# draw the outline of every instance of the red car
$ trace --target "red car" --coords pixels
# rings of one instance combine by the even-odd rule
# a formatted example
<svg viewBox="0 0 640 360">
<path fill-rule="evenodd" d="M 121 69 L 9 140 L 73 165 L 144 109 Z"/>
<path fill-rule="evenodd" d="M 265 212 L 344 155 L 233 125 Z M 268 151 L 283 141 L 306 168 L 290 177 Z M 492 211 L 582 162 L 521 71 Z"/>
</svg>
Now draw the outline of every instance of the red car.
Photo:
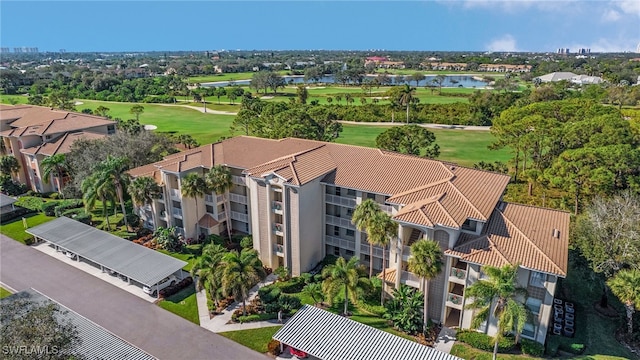
<svg viewBox="0 0 640 360">
<path fill-rule="evenodd" d="M 300 350 L 295 349 L 291 347 L 290 348 L 290 354 L 300 359 L 307 358 L 308 355 L 304 352 Z"/>
</svg>

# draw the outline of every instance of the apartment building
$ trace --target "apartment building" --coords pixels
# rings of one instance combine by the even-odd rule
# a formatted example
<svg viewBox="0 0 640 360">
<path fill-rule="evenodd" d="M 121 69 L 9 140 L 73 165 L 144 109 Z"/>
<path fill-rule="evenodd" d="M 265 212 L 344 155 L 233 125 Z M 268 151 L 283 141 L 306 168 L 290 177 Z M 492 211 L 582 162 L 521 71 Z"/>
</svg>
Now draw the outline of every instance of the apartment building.
<svg viewBox="0 0 640 360">
<path fill-rule="evenodd" d="M 29 186 L 32 190 L 40 192 L 59 191 L 62 186 L 57 179 L 42 179 L 41 163 L 46 157 L 61 153 L 68 153 L 73 142 L 78 139 L 97 139 L 115 133 L 116 129 L 115 122 L 106 118 L 79 113 L 53 109 L 46 107 L 26 105 L 13 106 L 9 105 L 0 105 L 0 137 L 3 144 L 2 151 L 3 155 L 11 155 L 17 158 L 21 169 L 14 175 L 14 179 Z"/>
<path fill-rule="evenodd" d="M 227 225 L 224 211 L 230 211 L 231 225 L 234 231 L 250 234 L 264 264 L 270 267 L 287 266 L 295 276 L 310 270 L 328 254 L 347 257 L 357 257 L 368 267 L 370 250 L 365 233 L 357 231 L 351 220 L 354 208 L 365 199 L 372 199 L 399 224 L 398 236 L 387 249 L 373 246 L 374 270 L 386 269 L 386 282 L 395 288 L 403 284 L 419 288 L 422 282 L 407 270 L 411 244 L 424 237 L 439 242 L 445 254 L 445 265 L 441 274 L 429 284 L 430 318 L 445 325 L 469 328 L 473 313 L 465 309 L 465 288 L 482 277 L 481 266 L 489 265 L 519 264 L 518 279 L 522 286 L 530 289 L 528 299 L 522 299 L 536 316 L 525 328 L 524 337 L 544 343 L 558 277 L 566 277 L 567 265 L 569 214 L 564 212 L 502 202 L 502 195 L 510 178 L 506 175 L 462 167 L 449 163 L 370 148 L 289 138 L 274 140 L 242 136 L 171 155 L 159 162 L 131 170 L 132 176 L 152 176 L 164 189 L 164 197 L 140 212 L 148 227 L 177 226 L 188 238 L 203 233 L 222 233 Z M 234 186 L 227 194 L 207 194 L 204 199 L 191 199 L 180 196 L 180 181 L 187 173 L 205 171 L 221 163 L 232 170 Z M 491 319 L 480 330 L 492 335 L 496 330 L 496 319 Z M 382 264 L 383 250 L 387 262 Z"/>
</svg>

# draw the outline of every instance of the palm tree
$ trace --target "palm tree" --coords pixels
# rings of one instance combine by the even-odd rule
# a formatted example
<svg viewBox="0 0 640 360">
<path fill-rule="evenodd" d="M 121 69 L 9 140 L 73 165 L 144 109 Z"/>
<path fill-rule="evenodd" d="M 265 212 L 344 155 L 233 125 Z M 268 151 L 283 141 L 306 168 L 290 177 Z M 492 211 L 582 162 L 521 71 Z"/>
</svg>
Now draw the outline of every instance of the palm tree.
<svg viewBox="0 0 640 360">
<path fill-rule="evenodd" d="M 222 277 L 221 264 L 224 257 L 227 252 L 225 248 L 217 244 L 211 243 L 203 247 L 202 254 L 191 269 L 191 276 L 198 279 L 196 284 L 198 292 L 199 291 L 204 288 L 209 292 L 210 298 L 214 301 L 217 309 L 221 297 Z"/>
<path fill-rule="evenodd" d="M 230 218 L 230 209 L 227 208 L 227 201 L 226 194 L 233 186 L 231 173 L 228 167 L 220 165 L 216 165 L 205 175 L 205 179 L 208 186 L 215 194 L 219 194 L 223 196 L 223 204 L 225 212 L 227 232 L 228 234 L 229 240 L 231 240 L 231 234 L 232 226 Z"/>
<path fill-rule="evenodd" d="M 607 281 L 612 293 L 625 305 L 628 327 L 628 334 L 632 336 L 633 330 L 633 316 L 636 309 L 640 311 L 640 270 L 636 269 L 627 269 L 619 271 L 613 278 L 611 278 Z"/>
<path fill-rule="evenodd" d="M 109 216 L 107 212 L 107 202 L 114 199 L 116 196 L 114 189 L 109 179 L 100 172 L 96 172 L 83 180 L 81 184 L 81 190 L 83 194 L 83 199 L 85 203 L 85 207 L 86 211 L 91 211 L 95 206 L 97 200 L 101 200 L 103 211 L 103 215 L 105 218 L 108 231 L 110 228 Z"/>
<path fill-rule="evenodd" d="M 409 271 L 422 278 L 424 302 L 423 330 L 426 334 L 428 318 L 428 288 L 429 281 L 437 276 L 441 271 L 443 264 L 443 254 L 441 248 L 435 241 L 423 239 L 411 244 L 411 256 L 408 261 L 408 267 Z"/>
<path fill-rule="evenodd" d="M 350 298 L 353 303 L 357 303 L 358 295 L 358 291 L 369 286 L 369 280 L 365 277 L 361 276 L 357 257 L 353 257 L 347 262 L 343 257 L 339 257 L 335 264 L 326 266 L 322 271 L 322 275 L 324 279 L 322 286 L 323 291 L 331 305 L 336 296 L 344 286 L 344 310 L 343 314 L 347 316 L 348 310 L 348 302 Z"/>
<path fill-rule="evenodd" d="M 410 106 L 414 101 L 416 88 L 412 87 L 411 88 L 408 84 L 404 84 L 406 85 L 400 90 L 400 104 L 406 106 L 406 115 L 407 123 L 409 123 L 409 110 Z"/>
<path fill-rule="evenodd" d="M 222 289 L 225 296 L 233 295 L 236 301 L 242 300 L 243 304 L 243 315 L 246 315 L 246 300 L 250 288 L 264 277 L 265 273 L 262 263 L 259 258 L 257 251 L 253 249 L 243 249 L 240 254 L 236 251 L 229 252 L 223 257 L 221 265 L 223 270 L 221 279 Z"/>
<path fill-rule="evenodd" d="M 108 155 L 106 160 L 103 161 L 97 166 L 95 171 L 102 173 L 101 177 L 105 177 L 109 179 L 111 183 L 111 185 L 114 189 L 121 207 L 124 218 L 125 227 L 128 228 L 127 214 L 126 212 L 124 200 L 124 190 L 129 184 L 131 179 L 130 175 L 126 172 L 129 168 L 129 160 L 125 157 L 113 157 Z"/>
<path fill-rule="evenodd" d="M 528 318 L 528 312 L 525 306 L 515 299 L 518 297 L 527 295 L 526 289 L 518 286 L 517 281 L 517 271 L 518 265 L 510 265 L 508 264 L 500 268 L 488 266 L 483 267 L 484 273 L 488 276 L 488 280 L 480 279 L 466 289 L 465 297 L 473 298 L 473 302 L 465 307 L 479 310 L 472 319 L 471 328 L 478 328 L 483 322 L 488 321 L 492 314 L 498 321 L 498 330 L 494 338 L 494 344 L 493 359 L 496 359 L 499 341 L 503 337 L 505 333 L 515 330 L 516 336 L 516 340 L 522 331 Z M 496 304 L 492 312 L 492 304 Z"/>
<path fill-rule="evenodd" d="M 139 206 L 151 204 L 153 200 L 159 198 L 162 192 L 161 188 L 155 181 L 152 177 L 147 176 L 143 176 L 134 179 L 129 186 L 127 190 L 132 199 L 133 202 Z M 152 218 L 153 222 L 155 226 L 155 218 Z M 152 214 L 153 217 L 153 211 Z"/>
<path fill-rule="evenodd" d="M 62 193 L 63 182 L 62 178 L 67 171 L 66 160 L 65 154 L 57 154 L 44 158 L 41 163 L 43 175 L 41 176 L 48 182 L 52 174 L 55 177 L 58 184 L 58 191 Z"/>
<path fill-rule="evenodd" d="M 311 283 L 304 286 L 302 293 L 312 298 L 314 302 L 314 305 L 317 305 L 318 303 L 323 301 L 323 296 L 324 294 L 322 290 L 322 285 L 319 283 Z"/>
<path fill-rule="evenodd" d="M 374 200 L 370 199 L 366 199 L 366 200 L 357 205 L 354 210 L 351 221 L 359 231 L 364 231 L 369 232 L 371 226 L 371 222 L 377 214 L 382 212 L 378 204 Z M 373 277 L 373 245 L 371 242 L 371 238 L 369 233 L 368 235 L 370 254 L 369 278 Z"/>
<path fill-rule="evenodd" d="M 196 238 L 198 235 L 198 223 L 199 219 L 198 204 L 197 199 L 204 196 L 209 190 L 206 180 L 201 176 L 197 173 L 189 173 L 182 179 L 181 184 L 181 192 L 182 196 L 195 199 L 196 221 L 195 227 L 196 231 Z"/>
<path fill-rule="evenodd" d="M 369 235 L 368 240 L 372 248 L 373 245 L 382 247 L 383 252 L 382 265 L 382 278 L 381 305 L 384 305 L 384 291 L 386 271 L 386 265 L 385 267 L 386 258 L 385 254 L 386 246 L 390 243 L 390 239 L 396 235 L 398 230 L 397 224 L 392 220 L 391 216 L 384 212 L 378 210 L 374 215 L 370 222 L 370 226 L 367 230 Z"/>
</svg>

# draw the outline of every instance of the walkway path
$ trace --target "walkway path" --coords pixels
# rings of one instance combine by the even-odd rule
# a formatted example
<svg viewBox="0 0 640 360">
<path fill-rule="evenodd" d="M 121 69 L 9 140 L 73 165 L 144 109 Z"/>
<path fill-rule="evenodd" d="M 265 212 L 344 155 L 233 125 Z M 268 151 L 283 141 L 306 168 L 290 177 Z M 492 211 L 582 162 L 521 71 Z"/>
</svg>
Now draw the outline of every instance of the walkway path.
<svg viewBox="0 0 640 360">
<path fill-rule="evenodd" d="M 219 110 L 215 110 L 207 108 L 205 112 L 205 107 L 201 107 L 189 105 L 167 104 L 156 104 L 156 105 L 172 107 L 178 107 L 187 108 L 198 111 L 202 113 L 212 114 L 223 115 L 235 115 L 238 113 L 234 112 L 224 111 Z"/>
<path fill-rule="evenodd" d="M 429 128 L 441 129 L 454 130 L 461 130 L 484 131 L 489 131 L 491 127 L 489 126 L 482 126 L 460 125 L 437 124 L 431 123 L 426 124 L 410 124 L 413 125 L 418 125 L 422 127 Z M 339 120 L 337 121 L 343 124 L 356 125 L 386 126 L 399 126 L 406 124 L 402 122 L 363 122 L 347 121 Z"/>
<path fill-rule="evenodd" d="M 209 314 L 206 295 L 204 289 L 196 294 L 200 322 L 200 326 L 213 332 L 222 332 L 260 328 L 282 325 L 277 320 L 263 321 L 240 324 L 228 324 L 231 320 L 232 315 L 234 311 L 241 308 L 242 302 L 235 302 L 225 309 L 224 314 L 217 315 L 210 319 Z M 278 277 L 274 274 L 270 274 L 264 281 L 259 283 L 250 290 L 249 295 L 246 302 L 249 303 L 257 295 L 259 288 L 273 283 Z"/>
<path fill-rule="evenodd" d="M 434 347 L 435 349 L 446 353 L 450 353 L 453 345 L 456 340 L 455 334 L 456 336 L 456 330 L 447 327 L 443 327 L 440 332 L 435 343 Z"/>
</svg>

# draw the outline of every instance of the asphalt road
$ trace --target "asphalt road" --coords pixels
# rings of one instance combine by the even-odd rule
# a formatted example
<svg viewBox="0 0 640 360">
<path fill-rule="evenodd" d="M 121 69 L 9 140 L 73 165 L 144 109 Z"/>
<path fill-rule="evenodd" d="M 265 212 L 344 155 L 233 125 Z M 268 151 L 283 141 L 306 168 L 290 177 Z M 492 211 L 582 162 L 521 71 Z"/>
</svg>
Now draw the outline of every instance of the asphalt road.
<svg viewBox="0 0 640 360">
<path fill-rule="evenodd" d="M 18 291 L 33 288 L 98 324 L 136 346 L 161 359 L 226 359 L 268 359 L 268 357 L 200 327 L 153 304 L 147 302 L 99 279 L 83 272 L 41 252 L 31 248 L 0 234 L 0 281 Z"/>
</svg>

